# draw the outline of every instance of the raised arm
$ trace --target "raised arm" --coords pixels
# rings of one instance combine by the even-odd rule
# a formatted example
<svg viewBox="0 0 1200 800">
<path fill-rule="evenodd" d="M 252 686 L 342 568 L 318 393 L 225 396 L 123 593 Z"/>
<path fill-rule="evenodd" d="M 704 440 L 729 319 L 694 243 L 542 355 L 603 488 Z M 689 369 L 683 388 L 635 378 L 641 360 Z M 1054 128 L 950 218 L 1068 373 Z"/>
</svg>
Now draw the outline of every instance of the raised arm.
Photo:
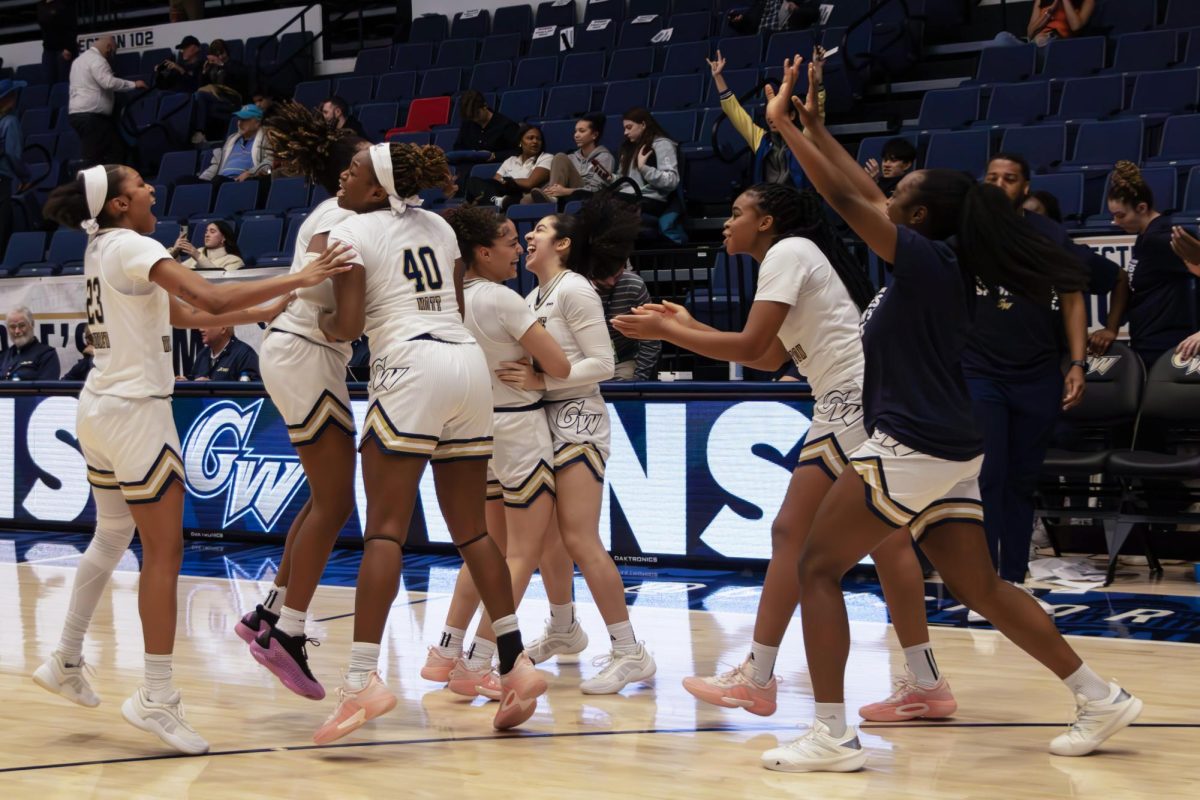
<svg viewBox="0 0 1200 800">
<path fill-rule="evenodd" d="M 1043 10 L 1039 7 L 1039 0 L 1033 0 L 1029 22 L 1027 28 L 1027 38 L 1031 39 L 1044 28 L 1046 24 L 1050 19 L 1054 10 L 1054 5 L 1050 6 Z"/>
</svg>

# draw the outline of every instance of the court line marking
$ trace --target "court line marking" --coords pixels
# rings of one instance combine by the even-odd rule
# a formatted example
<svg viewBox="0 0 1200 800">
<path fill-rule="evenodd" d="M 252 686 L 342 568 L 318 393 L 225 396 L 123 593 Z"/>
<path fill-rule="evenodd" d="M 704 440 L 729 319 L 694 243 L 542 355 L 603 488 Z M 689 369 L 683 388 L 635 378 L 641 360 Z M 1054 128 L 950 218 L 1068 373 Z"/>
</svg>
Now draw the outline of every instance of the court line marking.
<svg viewBox="0 0 1200 800">
<path fill-rule="evenodd" d="M 362 748 L 435 744 L 458 742 L 516 741 L 533 739 L 582 738 L 634 735 L 673 735 L 703 733 L 737 733 L 746 732 L 795 731 L 794 726 L 726 726 L 690 728 L 645 729 L 622 731 L 526 732 L 509 734 L 356 742 L 350 742 L 325 745 L 298 745 L 241 749 L 211 752 L 201 755 L 174 753 L 72 762 L 0 768 L 0 774 L 159 761 L 164 760 L 262 754 L 280 752 L 330 751 Z M 998 723 L 981 722 L 948 723 L 927 722 L 866 725 L 860 726 L 861 730 L 878 731 L 894 728 L 1062 728 L 1062 722 Z M 1184 723 L 1135 723 L 1129 728 L 1169 728 L 1200 729 L 1200 724 Z"/>
</svg>

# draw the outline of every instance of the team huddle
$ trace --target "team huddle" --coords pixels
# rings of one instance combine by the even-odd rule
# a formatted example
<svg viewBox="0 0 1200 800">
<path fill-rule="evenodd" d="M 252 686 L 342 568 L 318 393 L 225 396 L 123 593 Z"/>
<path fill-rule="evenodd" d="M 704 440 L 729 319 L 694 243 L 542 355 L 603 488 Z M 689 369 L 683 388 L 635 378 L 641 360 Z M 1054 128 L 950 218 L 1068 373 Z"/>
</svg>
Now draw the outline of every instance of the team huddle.
<svg viewBox="0 0 1200 800">
<path fill-rule="evenodd" d="M 177 583 L 182 551 L 183 467 L 172 412 L 171 328 L 266 323 L 260 361 L 264 386 L 285 422 L 310 486 L 310 497 L 290 528 L 273 588 L 235 627 L 254 659 L 300 697 L 323 701 L 327 691 L 309 667 L 305 618 L 336 537 L 352 511 L 357 454 L 367 498 L 363 556 L 356 586 L 352 650 L 331 713 L 312 735 L 317 744 L 333 743 L 398 703 L 378 671 L 382 636 L 400 584 L 402 552 L 423 471 L 431 462 L 437 499 L 463 563 L 439 641 L 429 648 L 421 678 L 498 702 L 492 722 L 498 731 L 522 726 L 534 713 L 548 683 L 534 664 L 581 653 L 589 643 L 572 604 L 576 564 L 606 625 L 611 647 L 580 691 L 607 695 L 655 676 L 655 661 L 631 625 L 621 577 L 599 534 L 610 421 L 598 383 L 613 377 L 613 351 L 600 299 L 593 286 L 623 271 L 640 227 L 638 212 L 620 199 L 597 195 L 576 213 L 545 216 L 521 241 L 514 224 L 491 207 L 462 206 L 438 215 L 420 208 L 419 192 L 452 183 L 452 170 L 438 147 L 369 143 L 292 103 L 276 111 L 269 129 L 276 156 L 335 195 L 315 208 L 300 227 L 288 275 L 216 286 L 180 264 L 152 238 L 154 189 L 128 166 L 94 166 L 50 196 L 45 216 L 90 233 L 84 268 L 95 367 L 80 395 L 77 426 L 97 510 L 97 529 L 77 571 L 61 641 L 32 677 L 43 688 L 89 708 L 100 704 L 85 671 L 82 642 L 109 577 L 138 529 L 143 550 L 139 603 L 145 643 L 145 682 L 121 707 L 126 720 L 185 754 L 206 753 L 209 743 L 187 722 L 172 675 Z M 766 113 L 819 193 L 760 183 L 739 195 L 724 229 L 726 250 L 760 262 L 755 298 L 744 330 L 726 333 L 702 324 L 673 302 L 650 304 L 612 321 L 630 339 L 663 339 L 704 356 L 774 371 L 790 360 L 813 388 L 814 416 L 773 530 L 773 549 L 747 660 L 729 673 L 685 678 L 684 688 L 704 702 L 766 716 L 776 712 L 775 656 L 798 603 L 817 713 L 805 736 L 762 754 L 763 767 L 784 771 L 854 771 L 868 760 L 843 705 L 843 679 L 850 641 L 840 578 L 867 553 L 876 564 L 908 668 L 890 697 L 859 709 L 865 720 L 891 721 L 950 716 L 957 704 L 936 663 L 925 619 L 923 577 L 911 544 L 917 538 L 953 594 L 1062 679 L 1077 702 L 1077 720 L 1049 746 L 1057 755 L 1084 755 L 1137 718 L 1142 702 L 1083 663 L 1030 596 L 999 579 L 987 554 L 978 482 L 983 449 L 961 373 L 975 279 L 1039 303 L 1083 285 L 1077 260 L 1023 223 L 1000 190 L 947 170 L 920 171 L 903 178 L 890 201 L 830 135 L 819 115 L 814 79 L 807 100 L 792 97 L 801 61 L 790 61 Z M 827 220 L 821 196 L 892 270 L 892 284 L 878 295 Z M 344 377 L 352 340 L 366 335 L 373 352 L 365 423 L 356 433 Z M 514 613 L 539 568 L 551 614 L 539 639 L 524 641 Z M 522 254 L 538 285 L 524 299 L 503 284 L 516 275 Z M 465 634 L 481 601 L 484 614 L 468 647 Z"/>
</svg>

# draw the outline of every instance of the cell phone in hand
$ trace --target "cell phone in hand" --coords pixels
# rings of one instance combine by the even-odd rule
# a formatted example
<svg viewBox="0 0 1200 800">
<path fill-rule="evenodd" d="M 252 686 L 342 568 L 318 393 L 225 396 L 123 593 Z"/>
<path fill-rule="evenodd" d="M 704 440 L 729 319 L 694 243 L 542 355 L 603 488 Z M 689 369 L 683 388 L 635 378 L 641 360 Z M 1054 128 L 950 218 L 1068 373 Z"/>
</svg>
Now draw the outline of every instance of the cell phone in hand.
<svg viewBox="0 0 1200 800">
<path fill-rule="evenodd" d="M 189 237 L 189 229 L 187 224 L 180 224 L 180 237 L 186 239 Z"/>
<path fill-rule="evenodd" d="M 823 54 L 823 59 L 827 60 L 839 52 L 840 47 L 835 47 L 825 50 Z"/>
</svg>

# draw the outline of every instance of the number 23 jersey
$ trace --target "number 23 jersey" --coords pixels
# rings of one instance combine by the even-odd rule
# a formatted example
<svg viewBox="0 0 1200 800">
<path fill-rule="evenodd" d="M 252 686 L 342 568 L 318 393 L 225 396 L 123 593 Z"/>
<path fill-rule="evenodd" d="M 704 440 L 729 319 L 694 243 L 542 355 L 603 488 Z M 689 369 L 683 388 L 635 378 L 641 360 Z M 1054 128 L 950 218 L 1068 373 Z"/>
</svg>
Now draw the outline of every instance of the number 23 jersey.
<svg viewBox="0 0 1200 800">
<path fill-rule="evenodd" d="M 454 288 L 455 262 L 460 253 L 453 229 L 439 215 L 411 206 L 398 216 L 389 208 L 355 216 L 339 224 L 329 235 L 330 241 L 349 244 L 359 256 L 351 261 L 362 265 L 366 274 L 365 299 L 365 334 L 369 337 L 373 354 L 381 354 L 394 345 L 425 335 L 449 342 L 462 343 L 475 342 L 460 316 Z"/>
</svg>

